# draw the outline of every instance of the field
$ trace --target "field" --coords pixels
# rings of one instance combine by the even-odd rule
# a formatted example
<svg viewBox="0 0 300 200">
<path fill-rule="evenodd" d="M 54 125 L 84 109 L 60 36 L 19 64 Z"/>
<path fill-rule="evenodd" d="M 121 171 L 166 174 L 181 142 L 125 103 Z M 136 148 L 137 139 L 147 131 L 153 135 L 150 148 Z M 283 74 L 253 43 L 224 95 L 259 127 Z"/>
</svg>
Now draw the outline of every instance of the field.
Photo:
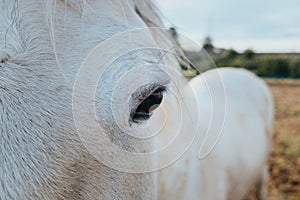
<svg viewBox="0 0 300 200">
<path fill-rule="evenodd" d="M 270 166 L 270 182 L 269 186 L 270 200 L 296 200 L 300 199 L 300 80 L 286 79 L 266 79 L 266 81 L 270 87 L 274 97 L 276 113 L 274 128 L 273 152 L 269 160 Z"/>
</svg>

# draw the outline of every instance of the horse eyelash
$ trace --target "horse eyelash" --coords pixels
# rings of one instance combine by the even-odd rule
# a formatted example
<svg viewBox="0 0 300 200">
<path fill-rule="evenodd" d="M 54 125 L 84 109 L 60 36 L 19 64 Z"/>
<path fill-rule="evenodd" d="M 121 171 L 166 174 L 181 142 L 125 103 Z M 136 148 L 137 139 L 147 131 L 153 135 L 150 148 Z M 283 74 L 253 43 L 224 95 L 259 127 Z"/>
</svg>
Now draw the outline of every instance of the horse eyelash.
<svg viewBox="0 0 300 200">
<path fill-rule="evenodd" d="M 140 92 L 139 93 L 135 98 L 136 99 L 136 103 L 132 109 L 131 108 L 130 115 L 131 115 L 135 112 L 139 105 L 146 99 L 154 93 L 160 92 L 164 94 L 164 93 L 168 91 L 167 87 L 168 86 L 158 85 L 155 84 L 151 86 L 144 90 Z"/>
<path fill-rule="evenodd" d="M 165 93 L 167 90 L 166 86 L 161 86 L 163 85 L 157 86 L 153 85 L 153 86 L 146 90 L 141 92 L 141 94 L 144 96 L 140 98 L 139 96 L 140 103 L 148 97 L 154 93 L 158 92 Z"/>
</svg>

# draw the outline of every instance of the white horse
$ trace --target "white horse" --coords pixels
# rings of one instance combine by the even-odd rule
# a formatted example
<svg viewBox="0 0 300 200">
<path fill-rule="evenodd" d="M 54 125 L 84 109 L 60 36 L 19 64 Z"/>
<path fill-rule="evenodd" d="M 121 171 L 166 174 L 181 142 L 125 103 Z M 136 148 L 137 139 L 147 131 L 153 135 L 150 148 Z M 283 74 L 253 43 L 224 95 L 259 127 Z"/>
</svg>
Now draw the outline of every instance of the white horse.
<svg viewBox="0 0 300 200">
<path fill-rule="evenodd" d="M 74 112 L 74 87 L 78 81 L 80 67 L 90 53 L 97 45 L 122 32 L 138 28 L 163 27 L 156 8 L 151 1 L 128 0 L 124 1 L 57 0 L 39 1 L 0 0 L 0 157 L 0 199 L 201 199 L 242 199 L 254 185 L 258 185 L 260 198 L 265 198 L 266 162 L 270 146 L 270 136 L 273 113 L 271 96 L 265 84 L 256 77 L 248 72 L 232 69 L 215 70 L 208 72 L 186 84 L 179 71 L 179 67 L 173 56 L 165 56 L 160 51 L 148 50 L 121 55 L 107 68 L 100 64 L 98 68 L 103 71 L 103 76 L 97 81 L 95 110 L 98 116 L 97 122 L 101 125 L 110 142 L 129 152 L 150 153 L 156 145 L 165 145 L 173 134 L 172 122 L 179 116 L 178 105 L 172 91 L 184 91 L 178 101 L 183 107 L 182 115 L 183 121 L 177 141 L 188 144 L 195 130 L 198 136 L 192 146 L 176 163 L 157 172 L 139 173 L 132 173 L 113 168 L 93 154 L 80 137 Z M 116 48 L 125 49 L 134 43 L 139 47 L 147 46 L 165 49 L 172 49 L 173 43 L 166 34 L 158 29 L 145 29 L 141 37 L 120 42 L 116 47 L 102 49 L 104 55 L 98 58 L 102 64 Z M 208 123 L 213 127 L 219 127 L 220 118 L 208 121 L 217 109 L 221 111 L 214 114 L 223 117 L 225 107 L 226 113 L 223 129 L 217 130 L 212 129 L 201 151 L 210 153 L 204 159 L 198 160 L 198 154 Z M 161 121 L 165 116 L 170 116 L 160 136 L 144 142 L 133 136 L 144 135 L 145 129 L 152 130 L 161 125 Z M 152 155 L 143 160 L 150 166 L 156 166 L 168 159 L 165 155 Z M 227 102 L 213 102 L 214 111 L 210 110 L 211 103 L 206 84 L 215 92 L 216 97 Z M 118 155 L 112 154 L 113 162 L 118 166 L 126 165 Z M 157 63 L 167 66 L 172 65 L 172 69 L 155 67 Z M 88 131 L 90 122 L 83 118 L 83 125 Z M 119 84 L 125 76 L 131 77 L 126 84 Z M 85 112 L 86 107 L 75 107 L 76 112 Z M 117 113 L 111 112 L 110 104 L 117 108 Z M 226 98 L 222 99 L 221 90 L 224 86 Z M 89 84 L 90 79 L 86 78 L 81 86 Z M 223 79 L 222 88 L 215 82 Z M 162 104 L 159 108 L 151 115 L 157 104 Z M 144 164 L 136 162 L 131 165 L 138 166 Z M 146 65 L 141 72 L 138 68 Z M 173 117 L 164 113 L 174 113 Z M 175 146 L 171 150 L 177 151 Z M 171 84 L 170 77 L 174 79 Z"/>
<path fill-rule="evenodd" d="M 265 83 L 250 72 L 241 69 L 227 68 L 222 68 L 208 71 L 191 80 L 185 88 L 183 100 L 188 108 L 189 113 L 185 116 L 193 116 L 187 118 L 180 130 L 186 133 L 179 140 L 185 140 L 192 137 L 194 124 L 190 119 L 195 119 L 199 121 L 197 132 L 198 136 L 192 146 L 176 163 L 161 171 L 159 176 L 161 180 L 159 190 L 159 199 L 231 199 L 236 200 L 245 198 L 252 190 L 256 192 L 256 198 L 260 200 L 267 199 L 268 177 L 268 172 L 267 161 L 271 148 L 273 117 L 273 102 L 271 93 Z M 171 123 L 170 126 L 166 126 L 159 142 L 165 143 L 175 131 L 176 127 Z M 172 104 L 172 100 L 166 98 L 158 111 L 165 106 L 170 114 L 174 108 L 165 104 Z"/>
</svg>

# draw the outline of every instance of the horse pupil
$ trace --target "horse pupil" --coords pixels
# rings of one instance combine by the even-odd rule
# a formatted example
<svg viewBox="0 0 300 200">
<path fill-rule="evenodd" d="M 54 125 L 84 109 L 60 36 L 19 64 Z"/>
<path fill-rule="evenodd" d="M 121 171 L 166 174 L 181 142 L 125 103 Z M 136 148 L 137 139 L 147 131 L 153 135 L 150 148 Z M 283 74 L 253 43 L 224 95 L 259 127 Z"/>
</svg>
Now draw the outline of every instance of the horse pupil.
<svg viewBox="0 0 300 200">
<path fill-rule="evenodd" d="M 160 104 L 163 98 L 163 94 L 161 90 L 162 89 L 158 89 L 142 102 L 137 108 L 132 118 L 134 122 L 135 121 L 140 121 L 149 119 L 152 113 Z"/>
</svg>

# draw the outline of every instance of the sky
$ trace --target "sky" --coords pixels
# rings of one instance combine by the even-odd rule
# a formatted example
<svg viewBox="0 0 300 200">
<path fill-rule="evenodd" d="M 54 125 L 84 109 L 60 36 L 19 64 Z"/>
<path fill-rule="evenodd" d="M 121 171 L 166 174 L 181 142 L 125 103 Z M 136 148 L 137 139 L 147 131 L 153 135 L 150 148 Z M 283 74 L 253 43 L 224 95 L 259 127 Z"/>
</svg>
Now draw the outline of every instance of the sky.
<svg viewBox="0 0 300 200">
<path fill-rule="evenodd" d="M 175 26 L 178 32 L 192 39 L 201 45 L 205 37 L 209 35 L 213 39 L 213 43 L 216 47 L 227 48 L 232 48 L 241 52 L 250 47 L 257 52 L 300 52 L 300 0 L 155 0 L 162 13 L 162 17 L 166 27 Z"/>
</svg>

